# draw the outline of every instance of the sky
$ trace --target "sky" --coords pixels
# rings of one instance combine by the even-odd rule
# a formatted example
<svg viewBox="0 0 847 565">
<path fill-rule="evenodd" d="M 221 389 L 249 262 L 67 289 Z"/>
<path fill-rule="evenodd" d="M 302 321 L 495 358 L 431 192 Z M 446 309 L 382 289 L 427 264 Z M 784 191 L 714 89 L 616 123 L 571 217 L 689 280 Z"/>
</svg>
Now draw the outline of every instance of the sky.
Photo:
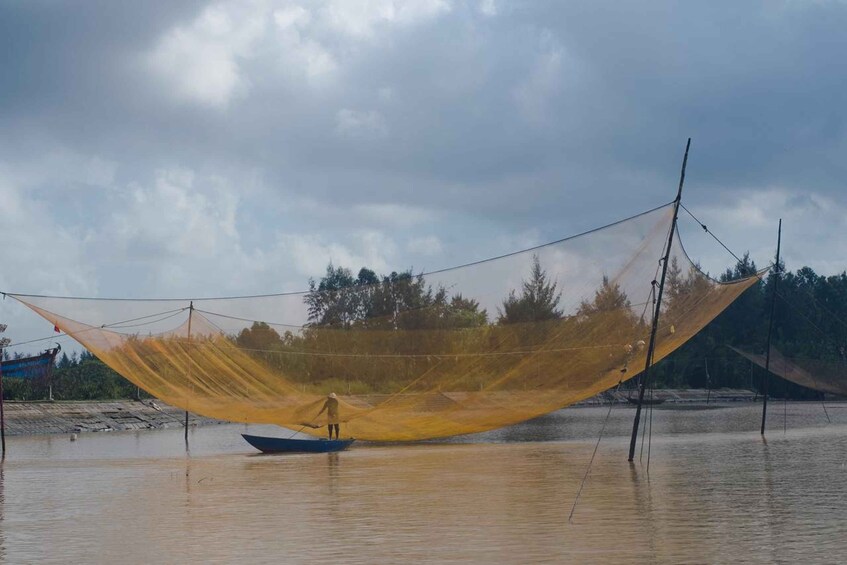
<svg viewBox="0 0 847 565">
<path fill-rule="evenodd" d="M 789 270 L 808 265 L 821 274 L 838 274 L 846 268 L 847 218 L 845 109 L 847 98 L 847 2 L 822 0 L 681 2 L 374 0 L 151 2 L 0 0 L 0 186 L 1 290 L 7 292 L 106 297 L 221 296 L 302 290 L 332 262 L 353 269 L 429 271 L 505 253 L 588 230 L 673 200 L 686 139 L 693 138 L 682 202 L 736 253 L 749 252 L 760 267 L 771 262 L 779 217 L 783 219 L 783 254 Z M 683 213 L 680 229 L 689 255 L 714 275 L 735 261 Z M 50 333 L 46 323 L 9 299 L 0 308 L 13 341 Z"/>
</svg>

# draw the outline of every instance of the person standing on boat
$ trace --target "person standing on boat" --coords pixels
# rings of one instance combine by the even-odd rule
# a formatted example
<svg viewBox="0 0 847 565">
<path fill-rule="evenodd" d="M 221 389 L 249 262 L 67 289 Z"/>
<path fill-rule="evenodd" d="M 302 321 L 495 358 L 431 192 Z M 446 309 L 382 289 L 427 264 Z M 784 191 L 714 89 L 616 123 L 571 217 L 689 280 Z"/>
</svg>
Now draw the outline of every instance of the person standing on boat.
<svg viewBox="0 0 847 565">
<path fill-rule="evenodd" d="M 328 428 L 328 435 L 330 440 L 332 440 L 333 434 L 333 427 L 335 430 L 335 438 L 339 439 L 340 424 L 339 415 L 339 402 L 335 393 L 331 392 L 328 396 L 321 410 L 316 417 L 317 418 L 325 411 L 327 412 Z"/>
</svg>

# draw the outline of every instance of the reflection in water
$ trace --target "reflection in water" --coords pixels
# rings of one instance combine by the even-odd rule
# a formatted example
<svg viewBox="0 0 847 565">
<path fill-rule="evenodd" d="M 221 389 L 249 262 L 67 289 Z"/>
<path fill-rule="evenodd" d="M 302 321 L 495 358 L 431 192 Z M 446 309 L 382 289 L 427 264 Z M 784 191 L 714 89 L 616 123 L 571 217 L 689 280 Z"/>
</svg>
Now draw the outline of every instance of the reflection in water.
<svg viewBox="0 0 847 565">
<path fill-rule="evenodd" d="M 337 489 L 339 477 L 339 465 L 340 455 L 337 451 L 332 453 L 327 453 L 327 464 L 329 483 L 329 493 L 334 496 L 337 492 Z"/>
<path fill-rule="evenodd" d="M 5 563 L 6 551 L 6 540 L 4 534 L 4 516 L 5 510 L 4 487 L 4 476 L 5 454 L 0 458 L 0 563 Z"/>
<path fill-rule="evenodd" d="M 758 408 L 752 405 L 710 410 L 655 410 L 649 482 L 644 462 L 626 463 L 631 409 L 615 410 L 570 525 L 567 518 L 607 409 L 569 409 L 512 429 L 449 442 L 385 446 L 361 445 L 343 453 L 258 456 L 240 439 L 240 432 L 275 433 L 267 429 L 221 426 L 193 430 L 191 456 L 183 452 L 182 429 L 132 434 L 85 434 L 76 442 L 38 438 L 13 438 L 9 459 L 0 470 L 0 561 L 52 563 L 261 562 L 311 563 L 438 562 L 615 562 L 622 563 L 733 562 L 742 557 L 751 562 L 835 560 L 847 551 L 847 474 L 843 453 L 847 452 L 847 406 L 830 408 L 833 425 L 820 424 L 819 406 L 790 405 L 788 435 L 776 434 L 764 445 L 758 435 Z M 549 441 L 526 441 L 527 436 Z"/>
<path fill-rule="evenodd" d="M 762 450 L 763 488 L 764 499 L 762 519 L 764 523 L 762 528 L 767 538 L 767 544 L 765 544 L 764 549 L 767 553 L 769 558 L 775 561 L 776 557 L 775 550 L 775 543 L 778 541 L 773 538 L 776 522 L 779 511 L 776 504 L 773 468 L 769 446 L 766 437 L 761 436 Z"/>
</svg>

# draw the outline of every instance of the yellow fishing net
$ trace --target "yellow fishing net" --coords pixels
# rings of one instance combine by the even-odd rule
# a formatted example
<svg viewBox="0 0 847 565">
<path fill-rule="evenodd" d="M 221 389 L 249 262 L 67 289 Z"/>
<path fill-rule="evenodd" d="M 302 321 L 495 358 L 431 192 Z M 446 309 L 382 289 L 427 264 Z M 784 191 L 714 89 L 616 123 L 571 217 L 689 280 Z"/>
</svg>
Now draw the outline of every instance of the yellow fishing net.
<svg viewBox="0 0 847 565">
<path fill-rule="evenodd" d="M 364 270 L 353 285 L 342 269 L 330 268 L 327 278 L 307 292 L 223 299 L 165 300 L 108 300 L 11 295 L 66 332 L 120 374 L 158 398 L 197 414 L 233 421 L 276 424 L 324 436 L 328 413 L 318 415 L 330 391 L 339 395 L 342 436 L 389 441 L 426 439 L 483 431 L 523 421 L 583 400 L 637 375 L 643 369 L 660 265 L 672 220 L 673 206 L 667 205 L 597 230 L 512 255 L 418 276 L 401 273 L 380 278 Z M 657 362 L 687 341 L 751 285 L 755 278 L 722 284 L 706 277 L 690 262 L 678 240 L 674 241 L 655 353 Z"/>
<path fill-rule="evenodd" d="M 769 372 L 791 382 L 810 389 L 841 396 L 847 396 L 847 364 L 842 360 L 826 360 L 784 356 L 779 350 L 771 345 L 769 365 Z M 754 353 L 730 346 L 732 350 L 764 369 L 766 365 L 766 355 Z"/>
</svg>

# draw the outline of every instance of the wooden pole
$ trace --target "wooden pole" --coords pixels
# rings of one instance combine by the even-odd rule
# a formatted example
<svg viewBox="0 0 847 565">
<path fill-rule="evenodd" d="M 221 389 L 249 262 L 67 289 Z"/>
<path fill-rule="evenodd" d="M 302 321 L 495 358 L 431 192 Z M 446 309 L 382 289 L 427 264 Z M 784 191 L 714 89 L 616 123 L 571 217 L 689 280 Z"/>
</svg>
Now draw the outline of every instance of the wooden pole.
<svg viewBox="0 0 847 565">
<path fill-rule="evenodd" d="M 187 344 L 188 360 L 187 379 L 190 384 L 191 374 L 191 358 L 190 354 L 191 338 L 191 326 L 193 314 L 193 301 L 191 301 L 189 307 L 188 330 L 188 339 Z M 186 449 L 188 446 L 189 415 L 187 408 L 185 412 L 184 434 Z"/>
<path fill-rule="evenodd" d="M 706 404 L 708 404 L 710 399 L 711 385 L 711 381 L 709 372 L 708 367 L 708 358 L 706 358 L 705 361 L 705 367 L 707 383 L 707 397 Z"/>
<path fill-rule="evenodd" d="M 640 382 L 637 408 L 632 431 L 628 461 L 633 462 L 644 395 L 649 379 L 653 356 L 663 292 L 668 266 L 671 248 L 676 229 L 681 198 L 691 139 L 688 137 L 683 161 L 677 195 L 674 203 L 672 223 L 670 229 L 664 256 L 662 260 L 662 271 L 659 283 L 658 293 L 653 315 L 652 326 L 644 370 Z M 657 281 L 653 281 L 654 286 Z"/>
<path fill-rule="evenodd" d="M 781 218 L 779 222 L 775 269 L 774 274 L 774 280 L 767 337 L 765 371 L 763 386 L 763 408 L 760 435 L 764 436 L 765 430 L 768 395 L 769 369 L 770 360 L 771 342 L 775 304 L 779 279 L 780 263 L 781 229 Z"/>
<path fill-rule="evenodd" d="M 0 347 L 0 443 L 2 446 L 2 452 L 0 455 L 4 459 L 6 450 L 5 431 L 4 409 L 3 398 L 3 384 L 2 365 L 3 349 Z"/>
</svg>

